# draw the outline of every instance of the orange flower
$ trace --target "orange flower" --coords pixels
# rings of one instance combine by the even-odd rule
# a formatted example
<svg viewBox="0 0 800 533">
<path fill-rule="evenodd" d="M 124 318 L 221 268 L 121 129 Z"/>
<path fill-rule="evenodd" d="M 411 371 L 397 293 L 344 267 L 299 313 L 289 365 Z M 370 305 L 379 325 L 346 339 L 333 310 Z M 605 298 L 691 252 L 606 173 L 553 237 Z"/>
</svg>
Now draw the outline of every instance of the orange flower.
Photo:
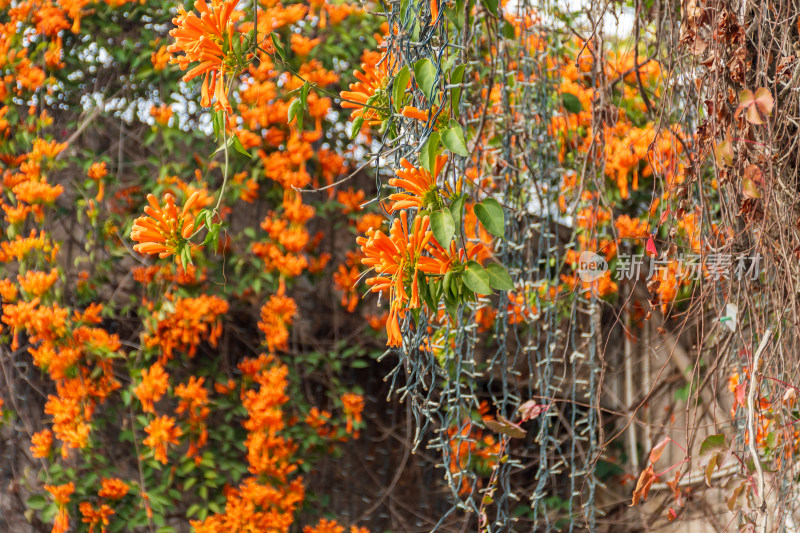
<svg viewBox="0 0 800 533">
<path fill-rule="evenodd" d="M 157 123 L 163 126 L 167 126 L 173 114 L 171 107 L 165 104 L 163 104 L 158 107 L 152 106 L 149 113 L 154 119 Z"/>
<path fill-rule="evenodd" d="M 360 424 L 362 421 L 362 414 L 364 407 L 364 399 L 362 395 L 351 393 L 346 393 L 341 396 L 344 412 L 347 418 L 347 432 L 352 434 L 354 422 Z"/>
<path fill-rule="evenodd" d="M 258 324 L 259 329 L 264 333 L 268 349 L 271 351 L 278 350 L 286 350 L 288 347 L 288 331 L 287 326 L 292 324 L 295 315 L 297 311 L 297 306 L 294 300 L 287 296 L 283 295 L 282 289 L 278 294 L 272 295 L 269 300 L 265 303 L 261 310 L 261 320 Z"/>
<path fill-rule="evenodd" d="M 430 113 L 431 112 L 427 111 L 421 110 L 413 106 L 404 106 L 401 113 L 404 117 L 411 118 L 425 122 L 429 121 Z"/>
<path fill-rule="evenodd" d="M 169 192 L 164 196 L 165 206 L 162 210 L 154 195 L 148 194 L 147 198 L 149 205 L 144 207 L 144 211 L 150 217 L 140 217 L 136 219 L 131 234 L 131 238 L 140 243 L 134 246 L 134 250 L 141 253 L 156 254 L 163 258 L 180 251 L 186 244 L 193 231 L 194 217 L 189 213 L 200 197 L 200 193 L 196 191 L 189 198 L 179 214 L 175 205 L 174 198 Z"/>
<path fill-rule="evenodd" d="M 390 299 L 390 312 L 387 322 L 388 346 L 399 346 L 402 341 L 399 320 L 404 313 L 406 301 L 409 308 L 420 308 L 420 302 L 417 278 L 421 254 L 433 237 L 432 233 L 429 229 L 429 220 L 427 216 L 415 218 L 411 231 L 408 230 L 408 211 L 401 211 L 400 217 L 394 220 L 389 236 L 373 229 L 367 231 L 367 238 L 359 237 L 357 241 L 364 256 L 362 263 L 375 271 L 378 275 L 367 280 L 372 292 L 387 291 Z M 407 291 L 411 292 L 410 298 Z"/>
<path fill-rule="evenodd" d="M 389 93 L 387 89 L 391 78 L 387 68 L 388 60 L 381 61 L 380 54 L 373 52 L 364 54 L 364 61 L 361 66 L 363 72 L 357 71 L 352 72 L 358 81 L 349 85 L 350 90 L 339 93 L 343 99 L 350 100 L 342 102 L 342 107 L 346 109 L 355 109 L 351 114 L 351 119 L 362 117 L 365 123 L 371 125 L 379 125 L 390 116 L 389 108 L 391 104 Z"/>
<path fill-rule="evenodd" d="M 39 432 L 33 434 L 31 439 L 32 445 L 30 449 L 34 458 L 47 458 L 51 454 L 53 439 L 52 433 L 48 428 Z"/>
<path fill-rule="evenodd" d="M 69 527 L 69 517 L 66 506 L 70 501 L 70 497 L 75 489 L 74 482 L 55 486 L 51 485 L 45 485 L 44 487 L 53 497 L 58 509 L 54 523 L 52 533 L 64 533 L 68 531 Z"/>
<path fill-rule="evenodd" d="M 334 285 L 342 294 L 341 306 L 346 309 L 348 313 L 352 313 L 355 309 L 358 303 L 358 295 L 355 288 L 359 280 L 360 273 L 356 265 L 349 268 L 344 264 L 340 264 L 337 271 L 333 273 L 333 281 Z"/>
<path fill-rule="evenodd" d="M 337 201 L 344 206 L 342 211 L 345 215 L 356 212 L 361 210 L 361 206 L 365 198 L 365 194 L 363 190 L 355 191 L 352 187 L 345 191 L 337 191 Z"/>
<path fill-rule="evenodd" d="M 89 168 L 88 173 L 88 177 L 96 181 L 97 181 L 105 177 L 108 173 L 107 165 L 106 162 L 94 162 Z"/>
<path fill-rule="evenodd" d="M 366 233 L 370 229 L 381 229 L 385 219 L 380 215 L 376 213 L 365 213 L 356 223 L 356 231 L 359 233 Z"/>
<path fill-rule="evenodd" d="M 188 350 L 189 357 L 193 357 L 196 353 L 198 347 L 203 340 L 207 340 L 212 347 L 216 347 L 219 338 L 222 332 L 222 321 L 218 318 L 228 312 L 229 306 L 225 300 L 215 296 L 200 295 L 196 298 L 181 298 L 174 301 L 173 311 L 157 322 L 154 332 L 146 336 L 145 342 L 148 347 L 160 346 L 161 350 L 159 361 L 163 363 L 173 357 L 175 349 Z M 168 300 L 174 300 L 173 295 L 167 295 Z"/>
<path fill-rule="evenodd" d="M 209 413 L 208 402 L 208 393 L 204 385 L 204 378 L 198 378 L 191 376 L 188 384 L 179 384 L 175 390 L 175 395 L 181 399 L 176 410 L 178 414 L 187 413 L 191 432 L 192 433 L 189 444 L 189 448 L 186 453 L 187 457 L 194 457 L 198 463 L 201 459 L 197 452 L 205 445 L 207 439 L 207 431 L 205 420 Z"/>
<path fill-rule="evenodd" d="M 114 500 L 119 500 L 126 496 L 129 490 L 129 485 L 120 479 L 116 478 L 102 478 L 101 483 L 101 488 L 97 496 Z"/>
<path fill-rule="evenodd" d="M 141 382 L 133 391 L 142 404 L 143 411 L 155 414 L 154 403 L 158 401 L 168 388 L 168 381 L 169 377 L 160 363 L 155 363 L 148 369 L 141 369 L 142 378 Z"/>
<path fill-rule="evenodd" d="M 90 524 L 89 529 L 89 533 L 94 533 L 94 529 L 96 525 L 101 525 L 101 533 L 106 533 L 107 530 L 105 526 L 109 525 L 109 517 L 115 513 L 108 505 L 103 504 L 95 510 L 89 502 L 82 502 L 79 506 L 80 513 L 83 515 L 82 522 Z"/>
<path fill-rule="evenodd" d="M 330 521 L 326 519 L 320 519 L 319 523 L 315 526 L 307 526 L 303 529 L 303 533 L 344 533 L 344 528 L 335 521 Z"/>
<path fill-rule="evenodd" d="M 320 42 L 320 38 L 312 39 L 296 33 L 291 33 L 291 47 L 292 51 L 299 56 L 307 56 Z"/>
<path fill-rule="evenodd" d="M 621 239 L 631 238 L 635 239 L 640 238 L 645 238 L 649 236 L 648 223 L 645 219 L 640 221 L 638 218 L 632 218 L 627 215 L 620 215 L 615 222 L 615 226 L 618 231 L 618 237 Z"/>
<path fill-rule="evenodd" d="M 170 416 L 162 415 L 149 423 L 145 430 L 149 436 L 143 440 L 144 444 L 154 449 L 155 459 L 165 464 L 167 463 L 167 448 L 169 444 L 177 445 L 179 443 L 178 439 L 183 433 L 179 427 L 175 427 L 175 420 Z"/>
<path fill-rule="evenodd" d="M 23 276 L 18 276 L 20 287 L 29 297 L 33 298 L 41 296 L 47 292 L 55 283 L 58 279 L 58 272 L 55 268 L 48 273 L 30 270 Z"/>
<path fill-rule="evenodd" d="M 159 49 L 151 54 L 151 61 L 153 65 L 154 70 L 158 72 L 164 70 L 169 62 L 170 56 L 167 50 L 167 46 L 162 45 Z"/>
<path fill-rule="evenodd" d="M 400 162 L 403 168 L 396 171 L 398 178 L 389 179 L 389 185 L 394 187 L 403 188 L 406 192 L 392 194 L 388 197 L 394 203 L 390 206 L 390 211 L 412 208 L 437 210 L 442 208 L 441 198 L 436 182 L 437 177 L 447 160 L 447 155 L 441 155 L 436 158 L 433 175 L 422 168 L 417 169 L 404 158 Z"/>
<path fill-rule="evenodd" d="M 225 45 L 226 37 L 229 44 L 235 39 L 241 39 L 240 35 L 234 35 L 234 22 L 232 15 L 239 0 L 212 0 L 210 7 L 205 0 L 198 0 L 194 5 L 199 14 L 187 13 L 183 6 L 179 6 L 179 15 L 172 20 L 176 27 L 169 33 L 175 39 L 175 43 L 168 47 L 168 51 L 173 54 L 184 53 L 174 57 L 172 61 L 178 63 L 182 70 L 186 70 L 191 62 L 200 63 L 183 75 L 183 82 L 204 74 L 204 79 L 201 91 L 201 105 L 210 108 L 213 85 L 213 95 L 216 100 L 215 109 L 224 111 L 231 115 L 233 111 L 227 97 L 227 89 L 225 85 L 225 75 L 232 61 L 233 52 Z"/>
</svg>

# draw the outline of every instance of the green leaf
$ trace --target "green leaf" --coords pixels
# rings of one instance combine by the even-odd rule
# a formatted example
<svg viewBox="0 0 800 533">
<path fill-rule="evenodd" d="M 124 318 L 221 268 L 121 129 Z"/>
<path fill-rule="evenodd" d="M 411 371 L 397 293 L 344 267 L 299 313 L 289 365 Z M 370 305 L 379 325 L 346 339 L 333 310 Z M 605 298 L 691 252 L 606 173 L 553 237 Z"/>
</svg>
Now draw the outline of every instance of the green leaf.
<svg viewBox="0 0 800 533">
<path fill-rule="evenodd" d="M 493 16 L 498 17 L 498 0 L 481 0 L 481 2 Z"/>
<path fill-rule="evenodd" d="M 280 39 L 275 32 L 270 32 L 270 36 L 277 53 L 282 61 L 285 61 L 285 49 L 280 41 Z"/>
<path fill-rule="evenodd" d="M 502 265 L 495 263 L 490 263 L 486 268 L 489 278 L 489 283 L 493 289 L 509 291 L 514 289 L 513 281 L 506 269 Z"/>
<path fill-rule="evenodd" d="M 487 198 L 482 203 L 475 205 L 475 214 L 488 232 L 497 237 L 503 238 L 505 227 L 504 212 L 502 207 L 498 201 L 493 198 Z"/>
<path fill-rule="evenodd" d="M 205 217 L 208 212 L 206 209 L 204 209 L 200 211 L 196 217 L 193 227 L 193 231 L 196 231 L 198 227 L 202 226 L 203 225 L 205 221 Z"/>
<path fill-rule="evenodd" d="M 459 31 L 463 30 L 465 23 L 465 11 L 463 3 L 463 0 L 456 0 L 456 3 L 446 3 L 444 11 L 445 15 L 456 27 Z"/>
<path fill-rule="evenodd" d="M 232 142 L 234 149 L 238 152 L 248 157 L 248 158 L 252 158 L 252 156 L 244 147 L 237 135 L 234 134 L 232 137 L 233 141 Z"/>
<path fill-rule="evenodd" d="M 700 455 L 702 456 L 707 454 L 716 450 L 722 450 L 726 449 L 725 434 L 715 434 L 709 436 L 701 443 L 700 450 Z"/>
<path fill-rule="evenodd" d="M 452 216 L 449 210 L 442 210 L 431 213 L 430 218 L 430 224 L 434 237 L 443 248 L 447 249 L 455 232 L 455 224 Z"/>
<path fill-rule="evenodd" d="M 578 113 L 583 110 L 582 105 L 578 97 L 571 93 L 563 93 L 562 97 L 565 109 L 571 113 Z"/>
<path fill-rule="evenodd" d="M 463 78 L 466 66 L 466 64 L 462 64 L 455 67 L 452 72 L 450 80 L 450 85 L 459 85 L 463 82 Z M 462 88 L 460 87 L 455 87 L 450 90 L 451 110 L 455 113 L 459 106 Z"/>
<path fill-rule="evenodd" d="M 37 494 L 33 494 L 35 495 L 30 496 L 26 502 L 26 506 L 31 509 L 40 510 L 44 508 L 48 503 L 47 499 L 43 495 Z"/>
<path fill-rule="evenodd" d="M 460 229 L 461 225 L 463 211 L 466 200 L 466 195 L 462 194 L 457 196 L 454 200 L 452 200 L 449 208 L 457 231 Z"/>
<path fill-rule="evenodd" d="M 410 80 L 410 72 L 407 64 L 396 74 L 393 82 L 392 95 L 395 111 L 399 113 L 401 112 L 405 98 L 405 91 Z"/>
<path fill-rule="evenodd" d="M 438 304 L 441 298 L 442 294 L 442 282 L 436 279 L 429 281 L 428 288 L 432 303 L 433 303 L 432 311 L 434 311 L 438 308 Z"/>
<path fill-rule="evenodd" d="M 516 38 L 516 34 L 513 25 L 509 24 L 508 22 L 504 22 L 502 32 L 503 32 L 503 36 L 507 39 L 512 40 Z"/>
<path fill-rule="evenodd" d="M 213 124 L 215 140 L 218 139 L 223 128 L 224 122 L 224 112 L 221 110 L 216 110 L 212 115 L 212 124 Z"/>
<path fill-rule="evenodd" d="M 290 104 L 288 108 L 288 117 L 287 124 L 290 124 L 295 117 L 296 117 L 297 113 L 303 106 L 301 99 L 295 98 Z"/>
<path fill-rule="evenodd" d="M 432 101 L 433 92 L 436 75 L 435 69 L 429 58 L 423 58 L 416 62 L 414 66 L 415 77 L 417 85 L 421 88 L 428 101 Z"/>
<path fill-rule="evenodd" d="M 231 42 L 234 54 L 238 64 L 241 64 L 243 61 L 241 46 L 241 39 L 236 36 Z"/>
<path fill-rule="evenodd" d="M 466 287 L 476 293 L 480 294 L 487 295 L 492 293 L 489 275 L 485 269 L 480 264 L 475 261 L 468 261 L 466 265 L 466 269 L 463 274 L 463 280 Z"/>
<path fill-rule="evenodd" d="M 447 271 L 443 277 L 442 286 L 446 300 L 449 296 L 451 291 L 451 286 L 454 275 L 452 271 Z"/>
<path fill-rule="evenodd" d="M 350 135 L 350 139 L 354 139 L 360 131 L 364 121 L 363 117 L 357 117 L 351 126 Z"/>
<path fill-rule="evenodd" d="M 417 281 L 420 295 L 430 310 L 435 312 L 437 308 L 436 302 L 434 302 L 432 293 L 431 288 L 428 284 L 425 276 L 422 271 L 418 270 L 417 273 Z"/>
<path fill-rule="evenodd" d="M 458 306 L 458 302 L 453 299 L 446 296 L 445 299 L 445 306 L 446 310 L 450 317 L 454 320 L 457 318 Z"/>
<path fill-rule="evenodd" d="M 422 147 L 419 155 L 420 163 L 424 169 L 431 173 L 432 173 L 435 165 L 436 155 L 438 151 L 440 136 L 438 132 L 432 132 Z"/>
<path fill-rule="evenodd" d="M 306 109 L 307 105 L 307 97 L 309 93 L 311 87 L 309 83 L 306 81 L 302 87 L 301 92 L 301 96 L 300 98 L 302 103 L 303 109 Z"/>
<path fill-rule="evenodd" d="M 454 120 L 450 120 L 449 127 L 441 133 L 442 144 L 448 149 L 454 153 L 463 157 L 467 157 L 469 155 L 461 126 Z"/>
</svg>

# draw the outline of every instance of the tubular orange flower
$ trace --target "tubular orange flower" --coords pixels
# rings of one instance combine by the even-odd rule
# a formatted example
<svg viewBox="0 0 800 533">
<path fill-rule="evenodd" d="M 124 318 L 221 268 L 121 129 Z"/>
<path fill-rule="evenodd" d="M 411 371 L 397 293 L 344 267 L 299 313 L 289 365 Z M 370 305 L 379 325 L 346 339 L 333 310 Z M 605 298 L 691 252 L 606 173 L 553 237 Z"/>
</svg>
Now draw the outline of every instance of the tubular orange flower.
<svg viewBox="0 0 800 533">
<path fill-rule="evenodd" d="M 133 391 L 142 404 L 143 411 L 155 414 L 154 403 L 158 401 L 168 388 L 168 375 L 161 364 L 155 363 L 148 369 L 141 369 L 142 379 L 140 384 Z"/>
<path fill-rule="evenodd" d="M 434 238 L 426 249 L 433 257 L 422 257 L 420 260 L 420 269 L 424 272 L 431 274 L 443 274 L 454 269 L 470 260 L 476 260 L 482 264 L 479 255 L 487 249 L 483 243 L 468 242 L 466 248 L 458 248 L 455 241 L 451 241 L 450 245 L 448 249 L 443 248 Z"/>
<path fill-rule="evenodd" d="M 421 254 L 433 237 L 432 233 L 429 229 L 429 220 L 428 216 L 415 218 L 411 231 L 408 230 L 408 211 L 400 211 L 400 217 L 394 220 L 389 236 L 372 229 L 367 232 L 367 238 L 359 237 L 357 241 L 364 255 L 361 263 L 375 270 L 378 275 L 367 280 L 372 292 L 387 291 L 390 299 L 390 311 L 386 326 L 389 339 L 388 346 L 400 346 L 402 339 L 398 321 L 405 311 L 405 303 L 408 302 L 408 308 L 419 308 L 420 304 L 417 276 Z M 406 286 L 410 289 L 411 295 L 409 298 Z"/>
<path fill-rule="evenodd" d="M 101 483 L 101 488 L 97 496 L 114 500 L 122 499 L 129 492 L 129 485 L 120 479 L 116 478 L 102 478 Z"/>
<path fill-rule="evenodd" d="M 150 435 L 143 440 L 144 444 L 154 449 L 155 459 L 165 464 L 167 463 L 167 448 L 168 444 L 179 445 L 178 439 L 183 433 L 179 427 L 175 427 L 175 420 L 171 417 L 163 415 L 150 422 L 144 431 Z"/>
<path fill-rule="evenodd" d="M 424 111 L 417 108 L 413 106 L 404 106 L 401 113 L 404 117 L 411 118 L 425 122 L 427 122 L 430 115 L 429 111 Z"/>
<path fill-rule="evenodd" d="M 175 205 L 174 198 L 169 192 L 164 197 L 165 205 L 162 210 L 153 194 L 148 194 L 147 198 L 149 205 L 144 207 L 144 211 L 150 217 L 140 217 L 136 219 L 131 234 L 131 238 L 140 243 L 134 246 L 134 250 L 141 253 L 154 254 L 159 254 L 159 257 L 164 258 L 177 252 L 185 246 L 193 231 L 194 217 L 189 213 L 200 197 L 200 193 L 196 191 L 189 198 L 179 214 Z"/>
<path fill-rule="evenodd" d="M 176 40 L 167 50 L 174 55 L 183 52 L 183 55 L 173 57 L 173 62 L 178 63 L 182 70 L 186 70 L 191 62 L 200 63 L 184 74 L 183 81 L 187 81 L 204 74 L 204 79 L 201 91 L 201 106 L 211 107 L 212 85 L 215 102 L 214 109 L 223 110 L 229 114 L 233 112 L 227 96 L 227 89 L 225 85 L 225 75 L 233 63 L 232 52 L 225 43 L 232 43 L 234 38 L 242 39 L 240 35 L 234 35 L 233 16 L 238 0 L 212 0 L 211 5 L 207 4 L 205 0 L 198 0 L 194 5 L 200 16 L 192 12 L 188 14 L 183 6 L 179 6 L 179 15 L 172 20 L 176 27 L 169 33 Z"/>
<path fill-rule="evenodd" d="M 48 429 L 46 429 L 33 434 L 31 439 L 32 445 L 30 449 L 34 458 L 45 458 L 49 457 L 52 448 L 53 438 L 52 432 Z"/>
<path fill-rule="evenodd" d="M 389 180 L 388 185 L 404 189 L 408 192 L 402 192 L 393 194 L 388 197 L 394 203 L 390 206 L 390 211 L 412 208 L 439 210 L 442 206 L 441 198 L 436 182 L 438 176 L 447 160 L 447 155 L 441 155 L 436 158 L 433 174 L 428 173 L 424 168 L 417 169 L 405 159 L 400 160 L 403 169 L 396 170 L 397 177 Z"/>
<path fill-rule="evenodd" d="M 348 433 L 352 433 L 354 423 L 361 423 L 362 419 L 362 412 L 364 408 L 364 399 L 362 395 L 351 393 L 346 393 L 341 396 L 344 412 L 347 418 L 347 424 L 346 429 Z"/>
<path fill-rule="evenodd" d="M 381 124 L 389 115 L 389 109 L 391 102 L 387 88 L 391 79 L 387 68 L 388 60 L 381 62 L 382 58 L 380 54 L 373 52 L 364 54 L 361 68 L 363 72 L 357 71 L 352 72 L 358 81 L 349 85 L 350 90 L 339 93 L 343 99 L 350 100 L 342 102 L 342 108 L 355 110 L 350 114 L 353 120 L 361 116 L 366 124 L 373 125 Z"/>
<path fill-rule="evenodd" d="M 80 513 L 83 515 L 82 522 L 90 524 L 89 527 L 89 533 L 94 533 L 96 524 L 101 526 L 101 533 L 106 533 L 107 529 L 106 526 L 109 525 L 109 517 L 115 513 L 108 505 L 103 504 L 95 510 L 89 502 L 82 502 L 79 506 Z"/>
<path fill-rule="evenodd" d="M 69 528 L 69 517 L 66 506 L 70 501 L 70 497 L 75 489 L 74 482 L 55 486 L 51 485 L 45 485 L 44 487 L 53 497 L 58 509 L 54 523 L 52 533 L 65 533 Z"/>
</svg>

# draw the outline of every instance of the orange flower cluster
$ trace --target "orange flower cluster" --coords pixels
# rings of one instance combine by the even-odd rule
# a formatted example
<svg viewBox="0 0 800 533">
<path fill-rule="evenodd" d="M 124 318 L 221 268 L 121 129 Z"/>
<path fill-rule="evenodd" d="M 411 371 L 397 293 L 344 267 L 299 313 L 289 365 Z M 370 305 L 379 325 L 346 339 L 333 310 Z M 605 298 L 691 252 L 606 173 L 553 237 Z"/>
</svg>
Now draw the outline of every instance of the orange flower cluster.
<svg viewBox="0 0 800 533">
<path fill-rule="evenodd" d="M 107 498 L 111 500 L 119 500 L 125 497 L 128 493 L 130 488 L 129 485 L 120 479 L 116 478 L 103 478 L 101 481 L 101 488 L 97 495 L 102 498 Z"/>
<path fill-rule="evenodd" d="M 188 383 L 178 385 L 175 389 L 175 396 L 181 399 L 175 413 L 187 415 L 190 434 L 189 446 L 186 455 L 195 459 L 198 464 L 201 460 L 199 450 L 206 444 L 208 437 L 206 419 L 210 413 L 208 396 L 208 392 L 204 385 L 205 379 L 191 376 Z"/>
<path fill-rule="evenodd" d="M 167 390 L 169 377 L 161 364 L 155 363 L 148 369 L 141 369 L 142 381 L 133 391 L 142 404 L 143 411 L 155 414 L 154 402 L 157 402 Z"/>
<path fill-rule="evenodd" d="M 303 204 L 300 195 L 294 191 L 286 190 L 284 194 L 282 213 L 277 214 L 273 211 L 269 213 L 262 223 L 261 228 L 265 230 L 269 237 L 269 241 L 264 243 L 257 242 L 253 244 L 253 252 L 264 261 L 267 271 L 276 271 L 286 277 L 296 277 L 309 267 L 309 262 L 305 252 L 310 246 L 310 236 L 304 224 L 314 215 L 314 209 L 310 206 Z"/>
<path fill-rule="evenodd" d="M 289 480 L 289 476 L 295 472 L 297 467 L 291 458 L 297 446 L 279 433 L 284 427 L 282 408 L 289 398 L 286 394 L 288 368 L 284 365 L 279 365 L 272 356 L 261 355 L 258 359 L 245 359 L 238 367 L 258 388 L 246 391 L 243 402 L 250 418 L 243 423 L 249 434 L 246 441 L 250 471 L 254 476 L 246 479 L 236 488 L 228 489 L 225 494 L 227 501 L 225 512 L 210 516 L 202 522 L 193 521 L 192 525 L 198 533 L 219 533 L 231 531 L 265 531 L 288 532 L 294 521 L 294 513 L 304 500 L 304 487 L 301 479 Z"/>
<path fill-rule="evenodd" d="M 400 162 L 403 169 L 396 171 L 398 178 L 393 178 L 388 181 L 390 186 L 401 188 L 407 191 L 390 195 L 389 198 L 392 202 L 390 211 L 395 211 L 412 208 L 436 210 L 442 208 L 442 202 L 437 184 L 437 178 L 447 160 L 447 155 L 441 155 L 436 158 L 433 173 L 429 173 L 423 168 L 416 168 L 404 158 Z"/>
<path fill-rule="evenodd" d="M 77 312 L 70 318 L 67 310 L 56 305 L 46 306 L 40 305 L 39 297 L 31 301 L 4 306 L 2 321 L 14 330 L 13 350 L 19 346 L 18 334 L 23 330 L 28 332 L 30 345 L 28 349 L 36 366 L 46 371 L 56 383 L 57 395 L 49 395 L 45 408 L 45 413 L 53 416 L 53 427 L 56 436 L 68 446 L 62 447 L 62 455 L 66 457 L 69 448 L 85 448 L 88 442 L 92 413 L 97 402 L 103 402 L 111 392 L 120 386 L 112 374 L 110 361 L 99 354 L 116 352 L 121 347 L 117 336 L 108 334 L 105 330 L 91 326 L 99 322 L 99 314 L 102 306 L 96 305 L 89 308 L 82 314 Z"/>
<path fill-rule="evenodd" d="M 346 430 L 349 433 L 353 433 L 354 425 L 362 423 L 362 412 L 364 408 L 364 399 L 362 395 L 351 393 L 346 393 L 341 396 L 341 399 L 347 423 Z M 356 431 L 355 437 L 359 436 Z"/>
<path fill-rule="evenodd" d="M 227 302 L 216 296 L 201 295 L 196 298 L 176 298 L 172 295 L 166 295 L 165 299 L 172 302 L 172 310 L 156 322 L 150 333 L 145 336 L 145 344 L 149 347 L 159 346 L 162 350 L 158 360 L 162 362 L 172 359 L 175 350 L 187 351 L 189 357 L 193 357 L 202 341 L 206 341 L 215 348 L 222 331 L 222 322 L 219 318 L 228 312 L 229 307 Z"/>
<path fill-rule="evenodd" d="M 175 205 L 172 194 L 167 193 L 164 198 L 165 205 L 162 210 L 154 195 L 148 194 L 147 198 L 149 205 L 144 208 L 145 213 L 150 216 L 140 217 L 135 220 L 131 234 L 131 238 L 139 243 L 133 246 L 135 251 L 148 254 L 158 254 L 162 259 L 174 254 L 179 255 L 181 250 L 186 246 L 194 230 L 194 218 L 192 214 L 192 209 L 200 198 L 199 192 L 195 192 L 187 201 L 180 213 Z"/>
<path fill-rule="evenodd" d="M 350 91 L 342 91 L 340 94 L 343 99 L 342 107 L 346 109 L 352 109 L 351 119 L 361 118 L 367 126 L 379 125 L 391 115 L 390 108 L 391 104 L 389 94 L 387 89 L 394 73 L 389 71 L 387 65 L 391 64 L 389 58 L 382 57 L 378 52 L 364 51 L 362 58 L 361 71 L 352 72 L 358 81 L 349 85 Z"/>
<path fill-rule="evenodd" d="M 280 290 L 278 294 L 272 295 L 269 300 L 265 303 L 261 310 L 261 320 L 258 324 L 259 329 L 265 334 L 267 347 L 270 352 L 277 350 L 288 350 L 288 326 L 292 324 L 297 311 L 297 305 L 293 299 L 283 294 L 283 290 Z"/>
<path fill-rule="evenodd" d="M 437 258 L 423 256 L 423 252 L 433 253 L 435 240 L 430 230 L 428 217 L 416 217 L 409 231 L 408 211 L 403 210 L 394 221 L 388 236 L 381 231 L 370 229 L 367 233 L 367 238 L 359 237 L 357 241 L 364 256 L 362 263 L 375 271 L 377 275 L 366 280 L 372 292 L 387 292 L 390 300 L 390 311 L 386 327 L 389 346 L 401 346 L 402 336 L 400 329 L 400 319 L 404 316 L 406 309 L 419 308 L 421 304 L 417 276 L 418 272 L 433 274 L 439 274 L 448 270 L 447 262 L 453 260 L 440 253 Z"/>
<path fill-rule="evenodd" d="M 212 94 L 215 100 L 215 109 L 223 110 L 230 115 L 233 111 L 228 99 L 225 75 L 234 70 L 235 59 L 233 51 L 230 47 L 235 39 L 242 40 L 242 36 L 234 30 L 234 24 L 239 14 L 235 12 L 236 0 L 212 0 L 210 6 L 203 0 L 199 0 L 193 4 L 198 13 L 187 13 L 183 6 L 179 6 L 179 15 L 172 20 L 176 28 L 169 33 L 176 41 L 166 49 L 174 55 L 172 62 L 177 63 L 182 70 L 186 70 L 190 63 L 197 62 L 195 66 L 184 75 L 183 82 L 188 81 L 198 76 L 204 76 L 201 92 L 201 106 L 210 107 Z"/>
<path fill-rule="evenodd" d="M 303 529 L 303 533 L 345 533 L 345 528 L 339 524 L 334 520 L 321 519 L 319 523 L 315 526 L 307 526 Z M 370 533 L 366 528 L 360 528 L 355 526 L 351 526 L 349 532 L 350 533 Z"/>
<path fill-rule="evenodd" d="M 62 485 L 45 485 L 44 488 L 52 495 L 53 499 L 57 506 L 57 512 L 53 526 L 52 533 L 66 533 L 69 529 L 69 515 L 66 506 L 70 502 L 70 498 L 75 490 L 74 482 L 70 482 Z"/>
<path fill-rule="evenodd" d="M 183 433 L 180 427 L 175 426 L 175 420 L 171 417 L 163 415 L 151 421 L 145 429 L 148 436 L 144 439 L 143 443 L 153 449 L 155 459 L 164 464 L 167 464 L 167 448 L 169 444 L 178 445 L 179 439 Z"/>
<path fill-rule="evenodd" d="M 448 466 L 451 473 L 460 472 L 467 468 L 471 461 L 476 461 L 482 464 L 484 469 L 488 471 L 491 461 L 499 455 L 501 446 L 492 434 L 484 434 L 483 430 L 467 420 L 461 428 L 452 427 L 448 429 L 447 433 L 450 450 L 450 462 Z M 473 488 L 467 478 L 462 475 L 461 480 L 461 494 L 470 492 Z"/>
<path fill-rule="evenodd" d="M 48 429 L 46 429 L 33 434 L 31 438 L 31 445 L 30 449 L 34 458 L 48 458 L 52 452 L 53 436 L 52 432 Z"/>
</svg>

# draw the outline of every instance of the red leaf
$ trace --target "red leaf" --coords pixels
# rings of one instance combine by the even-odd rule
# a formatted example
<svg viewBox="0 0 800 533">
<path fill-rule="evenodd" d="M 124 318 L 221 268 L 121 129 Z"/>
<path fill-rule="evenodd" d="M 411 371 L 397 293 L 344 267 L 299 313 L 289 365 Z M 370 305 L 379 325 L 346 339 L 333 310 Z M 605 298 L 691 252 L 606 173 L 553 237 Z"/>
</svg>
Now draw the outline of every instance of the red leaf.
<svg viewBox="0 0 800 533">
<path fill-rule="evenodd" d="M 651 237 L 647 239 L 646 246 L 646 251 L 651 254 L 653 255 L 657 255 L 657 250 L 654 241 L 652 237 Z"/>
<path fill-rule="evenodd" d="M 665 437 L 664 439 L 654 446 L 650 453 L 649 459 L 651 464 L 656 463 L 660 458 L 666 446 L 671 440 L 669 437 Z"/>
<path fill-rule="evenodd" d="M 522 404 L 519 408 L 521 414 L 521 418 L 522 422 L 537 418 L 549 408 L 549 404 L 536 404 L 534 400 L 529 400 Z"/>
<path fill-rule="evenodd" d="M 735 387 L 735 399 L 738 405 L 745 406 L 746 388 L 746 383 L 741 383 Z"/>
<path fill-rule="evenodd" d="M 671 507 L 668 511 L 668 519 L 671 523 L 673 521 L 677 518 L 677 514 L 676 511 L 672 508 Z"/>
</svg>

